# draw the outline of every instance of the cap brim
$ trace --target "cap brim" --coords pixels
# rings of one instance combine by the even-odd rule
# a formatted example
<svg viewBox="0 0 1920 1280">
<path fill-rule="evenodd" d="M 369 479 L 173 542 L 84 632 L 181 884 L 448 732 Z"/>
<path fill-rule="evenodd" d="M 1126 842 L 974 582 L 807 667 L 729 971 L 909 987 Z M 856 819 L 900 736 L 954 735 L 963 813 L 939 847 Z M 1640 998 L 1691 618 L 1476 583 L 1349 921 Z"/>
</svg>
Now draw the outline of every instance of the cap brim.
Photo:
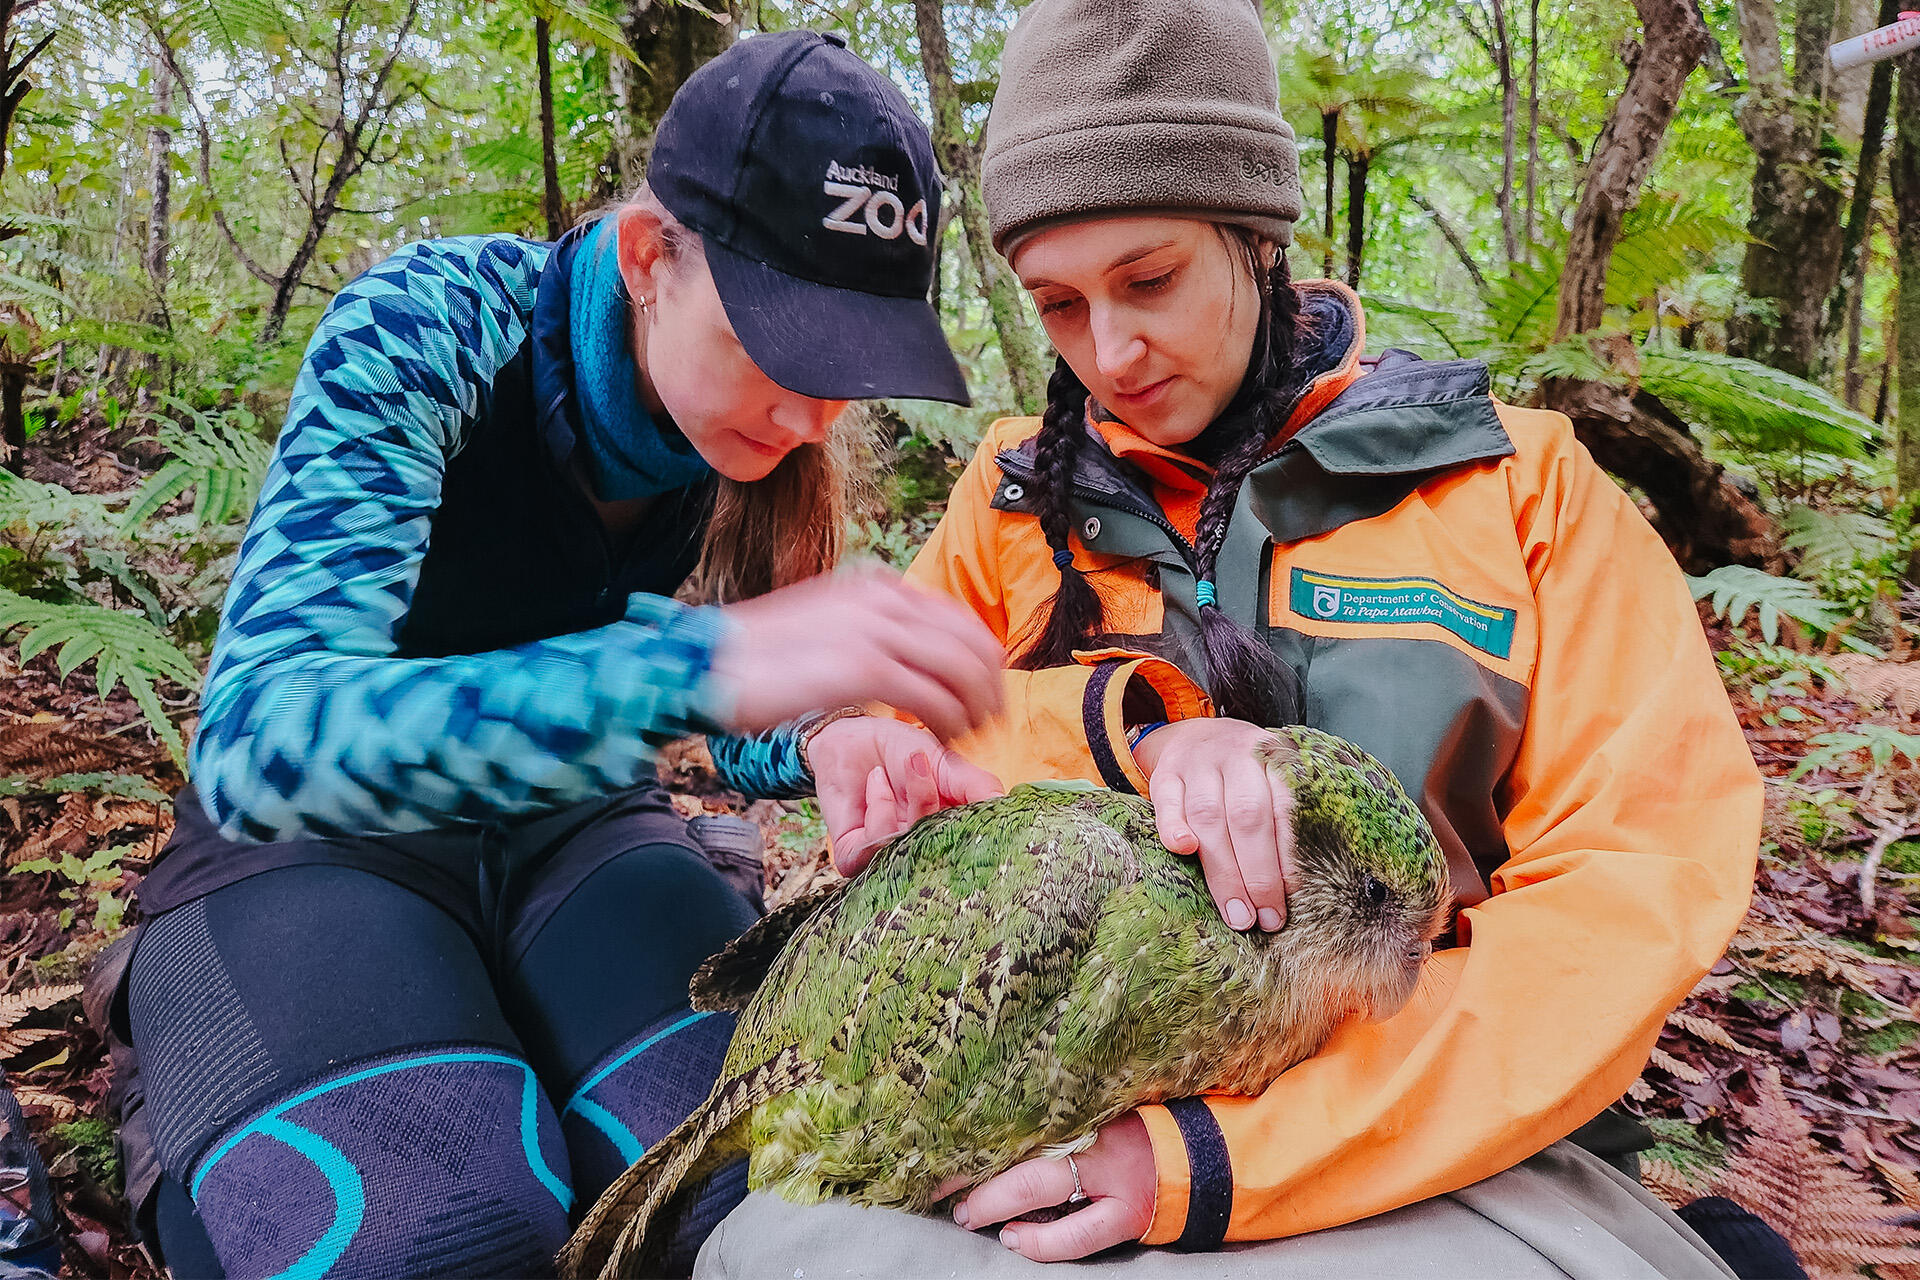
<svg viewBox="0 0 1920 1280">
<path fill-rule="evenodd" d="M 732 328 L 750 358 L 774 382 L 801 395 L 824 400 L 911 398 L 971 405 L 964 378 L 947 343 L 934 308 L 924 298 L 884 296 L 802 280 L 740 254 L 709 238 L 704 247 L 709 267 Z"/>
</svg>

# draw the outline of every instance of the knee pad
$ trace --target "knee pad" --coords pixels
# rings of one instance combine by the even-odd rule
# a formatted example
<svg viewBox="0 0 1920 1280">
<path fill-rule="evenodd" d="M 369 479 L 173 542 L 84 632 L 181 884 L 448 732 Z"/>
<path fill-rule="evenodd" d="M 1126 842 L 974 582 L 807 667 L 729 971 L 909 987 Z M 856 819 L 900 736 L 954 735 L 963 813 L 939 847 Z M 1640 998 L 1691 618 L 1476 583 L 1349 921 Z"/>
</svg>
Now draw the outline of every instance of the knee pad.
<svg viewBox="0 0 1920 1280">
<path fill-rule="evenodd" d="M 593 1066 L 562 1110 L 561 1121 L 579 1194 L 588 1201 L 704 1102 L 718 1076 L 736 1021 L 731 1013 L 695 1013 L 683 1008 L 639 1032 Z"/>
<path fill-rule="evenodd" d="M 556 1118 L 524 1060 L 478 1047 L 417 1051 L 365 1062 L 305 1087 L 234 1129 L 211 1147 L 193 1173 L 189 1189 L 227 1275 L 286 1277 L 530 1275 L 550 1272 L 552 1256 L 569 1235 L 570 1169 Z"/>
</svg>

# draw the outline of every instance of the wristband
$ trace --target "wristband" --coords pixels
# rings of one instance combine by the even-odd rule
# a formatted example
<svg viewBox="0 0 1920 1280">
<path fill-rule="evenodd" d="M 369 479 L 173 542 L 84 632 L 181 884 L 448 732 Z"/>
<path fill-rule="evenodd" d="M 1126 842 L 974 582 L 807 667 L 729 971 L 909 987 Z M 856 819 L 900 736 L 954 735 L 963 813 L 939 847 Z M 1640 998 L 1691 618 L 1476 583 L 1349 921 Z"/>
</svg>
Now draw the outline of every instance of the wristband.
<svg viewBox="0 0 1920 1280">
<path fill-rule="evenodd" d="M 1149 734 L 1168 725 L 1168 721 L 1162 720 L 1130 728 L 1126 734 L 1126 741 L 1130 751 L 1136 750 L 1140 742 L 1144 740 Z"/>
</svg>

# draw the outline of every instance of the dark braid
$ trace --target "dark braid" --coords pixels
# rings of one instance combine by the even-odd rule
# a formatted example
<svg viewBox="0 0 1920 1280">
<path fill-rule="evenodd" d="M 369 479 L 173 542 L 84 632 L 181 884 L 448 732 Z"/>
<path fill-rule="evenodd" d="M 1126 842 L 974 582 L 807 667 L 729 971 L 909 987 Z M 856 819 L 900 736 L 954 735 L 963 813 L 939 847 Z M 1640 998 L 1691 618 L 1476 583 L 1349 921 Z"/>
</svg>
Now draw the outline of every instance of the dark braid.
<svg viewBox="0 0 1920 1280">
<path fill-rule="evenodd" d="M 1246 385 L 1223 419 L 1236 419 L 1202 504 L 1196 527 L 1194 569 L 1199 586 L 1201 640 L 1209 677 L 1209 691 L 1222 715 L 1274 727 L 1298 722 L 1302 711 L 1297 673 L 1278 660 L 1266 643 L 1230 618 L 1212 602 L 1216 565 L 1244 479 L 1275 444 L 1305 382 L 1295 363 L 1295 341 L 1300 320 L 1299 296 L 1292 286 L 1283 250 L 1276 256 L 1262 300 L 1262 317 Z M 1249 256 L 1257 250 L 1248 242 Z"/>
<path fill-rule="evenodd" d="M 1075 458 L 1086 435 L 1085 412 L 1089 392 L 1063 359 L 1058 359 L 1048 385 L 1048 401 L 1035 443 L 1035 464 L 1040 525 L 1059 570 L 1060 582 L 1043 629 L 1018 659 L 1017 666 L 1027 670 L 1072 664 L 1072 652 L 1103 625 L 1103 606 L 1083 571 L 1072 563 L 1069 541 L 1071 486 Z"/>
<path fill-rule="evenodd" d="M 1246 379 L 1227 411 L 1189 448 L 1198 454 L 1218 452 L 1215 475 L 1200 509 L 1192 567 L 1202 587 L 1200 621 L 1209 692 L 1223 715 L 1266 725 L 1284 725 L 1299 720 L 1298 678 L 1263 642 L 1206 601 L 1211 592 L 1215 566 L 1241 484 L 1282 430 L 1304 380 L 1293 365 L 1300 306 L 1282 251 L 1269 272 L 1259 271 L 1256 243 L 1248 234 L 1225 231 L 1245 254 L 1257 280 L 1265 274 L 1259 325 Z M 1024 670 L 1071 664 L 1073 653 L 1104 628 L 1103 607 L 1091 584 L 1067 556 L 1073 462 L 1086 433 L 1084 417 L 1088 391 L 1061 359 L 1049 383 L 1049 400 L 1036 441 L 1036 479 L 1041 528 L 1060 568 L 1061 582 L 1042 631 L 1015 663 Z"/>
</svg>

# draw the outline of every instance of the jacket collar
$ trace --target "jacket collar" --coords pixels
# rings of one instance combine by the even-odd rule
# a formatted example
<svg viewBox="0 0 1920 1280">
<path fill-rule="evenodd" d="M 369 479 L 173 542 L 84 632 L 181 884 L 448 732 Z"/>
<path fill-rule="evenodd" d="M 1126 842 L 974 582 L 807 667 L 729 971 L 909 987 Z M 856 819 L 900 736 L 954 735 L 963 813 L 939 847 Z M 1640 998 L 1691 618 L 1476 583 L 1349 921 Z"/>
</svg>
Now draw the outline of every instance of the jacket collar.
<svg viewBox="0 0 1920 1280">
<path fill-rule="evenodd" d="M 1365 317 L 1359 298 L 1336 280 L 1300 281 L 1303 309 L 1311 321 L 1300 357 L 1308 368 L 1317 369 L 1291 414 L 1279 445 L 1252 473 L 1242 499 L 1277 541 L 1292 542 L 1389 509 L 1425 480 L 1453 470 L 1511 455 L 1514 451 L 1490 396 L 1490 374 L 1484 362 L 1473 360 L 1429 362 L 1401 349 L 1390 349 L 1374 360 L 1364 359 Z M 1074 483 L 1094 497 L 1155 507 L 1143 478 L 1177 489 L 1197 483 L 1202 490 L 1211 471 L 1179 453 L 1148 442 L 1094 402 L 1089 410 L 1091 432 L 1107 447 L 1081 450 Z M 1034 470 L 1034 442 L 1031 438 L 999 456 L 1002 470 L 1030 480 Z"/>
</svg>

